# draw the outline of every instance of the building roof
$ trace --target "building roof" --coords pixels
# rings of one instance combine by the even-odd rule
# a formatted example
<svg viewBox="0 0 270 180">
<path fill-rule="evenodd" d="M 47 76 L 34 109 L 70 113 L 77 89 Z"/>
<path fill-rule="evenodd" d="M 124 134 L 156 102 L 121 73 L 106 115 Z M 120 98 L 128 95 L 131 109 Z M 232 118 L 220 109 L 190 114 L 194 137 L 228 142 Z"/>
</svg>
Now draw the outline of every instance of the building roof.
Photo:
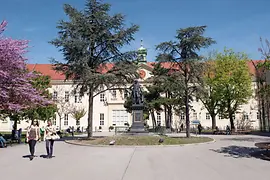
<svg viewBox="0 0 270 180">
<path fill-rule="evenodd" d="M 47 75 L 51 77 L 52 80 L 65 80 L 65 75 L 54 70 L 53 69 L 53 65 L 51 64 L 27 64 L 27 68 L 31 71 L 36 71 L 42 73 L 43 75 Z M 262 60 L 253 60 L 251 61 L 247 61 L 248 66 L 251 74 L 253 75 L 255 74 L 255 70 L 254 63 L 255 65 L 258 64 L 260 62 L 262 62 Z M 113 67 L 113 63 L 109 63 L 105 65 L 108 68 L 102 68 L 101 72 L 104 73 L 105 73 Z M 161 64 L 165 68 L 171 68 L 172 64 L 173 63 L 167 62 L 165 62 Z M 154 68 L 155 62 L 148 62 L 144 64 L 150 68 L 150 69 Z"/>
</svg>

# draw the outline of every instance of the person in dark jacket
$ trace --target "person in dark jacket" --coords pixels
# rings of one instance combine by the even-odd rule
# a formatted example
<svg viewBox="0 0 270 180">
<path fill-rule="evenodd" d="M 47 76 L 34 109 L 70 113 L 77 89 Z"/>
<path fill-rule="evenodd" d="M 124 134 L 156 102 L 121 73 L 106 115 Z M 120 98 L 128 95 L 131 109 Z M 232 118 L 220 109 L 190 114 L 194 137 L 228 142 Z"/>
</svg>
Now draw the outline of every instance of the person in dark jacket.
<svg viewBox="0 0 270 180">
<path fill-rule="evenodd" d="M 202 125 L 200 124 L 198 126 L 198 130 L 200 136 L 202 129 Z"/>
</svg>

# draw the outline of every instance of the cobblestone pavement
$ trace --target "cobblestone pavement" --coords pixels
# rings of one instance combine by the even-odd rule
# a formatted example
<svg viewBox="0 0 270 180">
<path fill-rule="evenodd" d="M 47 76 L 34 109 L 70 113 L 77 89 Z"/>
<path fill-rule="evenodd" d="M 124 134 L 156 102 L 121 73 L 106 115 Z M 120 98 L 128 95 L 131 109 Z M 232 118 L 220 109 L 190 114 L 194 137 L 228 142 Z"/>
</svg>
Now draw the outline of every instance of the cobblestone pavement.
<svg viewBox="0 0 270 180">
<path fill-rule="evenodd" d="M 82 179 L 101 180 L 178 180 L 180 179 L 199 180 L 226 180 L 230 179 L 235 180 L 239 179 L 248 180 L 260 179 L 261 180 L 269 180 L 270 161 L 267 161 L 260 151 L 254 145 L 255 142 L 266 141 L 270 141 L 270 137 L 265 137 L 249 135 L 241 136 L 227 136 L 220 135 L 212 137 L 216 138 L 216 142 L 208 144 L 192 145 L 173 147 L 142 148 L 90 147 L 70 145 L 63 142 L 56 142 L 55 147 L 55 157 L 52 159 L 45 159 L 39 156 L 45 155 L 45 143 L 37 143 L 36 155 L 38 156 L 32 161 L 22 156 L 28 155 L 28 145 L 22 145 L 15 146 L 4 149 L 0 149 L 0 154 L 1 180 L 35 179 L 42 180 L 73 180 L 78 178 Z"/>
</svg>

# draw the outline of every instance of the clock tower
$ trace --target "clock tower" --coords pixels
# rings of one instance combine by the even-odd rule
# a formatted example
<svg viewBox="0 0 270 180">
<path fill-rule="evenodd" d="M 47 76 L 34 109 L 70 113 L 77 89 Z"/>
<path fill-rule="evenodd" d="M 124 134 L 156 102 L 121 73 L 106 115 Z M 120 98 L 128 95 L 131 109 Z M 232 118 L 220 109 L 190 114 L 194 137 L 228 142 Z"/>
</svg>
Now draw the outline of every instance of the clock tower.
<svg viewBox="0 0 270 180">
<path fill-rule="evenodd" d="M 143 47 L 143 40 L 141 40 L 141 46 L 138 50 L 137 52 L 138 56 L 138 61 L 137 59 L 138 63 L 146 63 L 147 61 L 147 57 L 146 59 L 147 55 L 147 49 Z"/>
</svg>

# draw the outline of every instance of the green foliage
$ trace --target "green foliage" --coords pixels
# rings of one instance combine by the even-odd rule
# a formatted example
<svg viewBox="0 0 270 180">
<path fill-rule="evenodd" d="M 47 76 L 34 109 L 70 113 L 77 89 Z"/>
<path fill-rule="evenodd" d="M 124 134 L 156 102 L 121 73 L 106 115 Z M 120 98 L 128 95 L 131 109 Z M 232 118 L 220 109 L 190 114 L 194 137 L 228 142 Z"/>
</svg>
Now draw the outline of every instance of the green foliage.
<svg viewBox="0 0 270 180">
<path fill-rule="evenodd" d="M 184 106 L 186 117 L 186 126 L 187 130 L 186 133 L 187 137 L 190 137 L 190 122 L 189 118 L 190 108 L 190 103 L 192 100 L 192 96 L 194 96 L 197 88 L 197 83 L 202 74 L 202 63 L 200 62 L 201 58 L 198 53 L 202 48 L 206 48 L 215 42 L 212 38 L 203 36 L 206 28 L 206 26 L 198 26 L 196 27 L 190 27 L 183 29 L 177 30 L 176 41 L 168 41 L 157 45 L 156 49 L 160 52 L 157 57 L 157 62 L 171 62 L 170 73 L 172 73 L 176 82 L 177 80 L 176 86 L 178 90 L 175 94 L 179 96 L 178 98 L 179 102 L 184 102 Z M 182 107 L 180 105 L 180 110 Z"/>
<path fill-rule="evenodd" d="M 211 55 L 208 60 L 205 62 L 204 67 L 203 79 L 202 77 L 198 83 L 197 96 L 203 104 L 205 108 L 206 108 L 210 115 L 212 120 L 212 129 L 216 129 L 216 118 L 215 118 L 217 114 L 221 113 L 224 107 L 222 103 L 221 102 L 222 98 L 222 94 L 218 91 L 219 85 L 217 81 L 216 80 L 216 67 L 215 60 Z"/>
<path fill-rule="evenodd" d="M 129 45 L 132 40 L 134 40 L 134 34 L 138 31 L 139 27 L 136 25 L 127 26 L 124 21 L 124 16 L 121 14 L 110 15 L 110 5 L 97 0 L 87 0 L 83 11 L 79 11 L 70 5 L 66 4 L 64 6 L 64 10 L 69 19 L 68 21 L 61 20 L 57 28 L 59 29 L 58 38 L 54 39 L 51 43 L 61 50 L 64 56 L 64 63 L 56 60 L 53 60 L 56 70 L 62 72 L 66 75 L 66 79 L 73 79 L 76 88 L 81 94 L 85 93 L 89 94 L 89 112 L 88 123 L 88 137 L 92 137 L 93 109 L 93 98 L 102 92 L 108 90 L 124 88 L 127 84 L 132 82 L 135 77 L 138 77 L 137 66 L 133 61 L 136 58 L 137 52 L 121 52 L 121 50 L 125 45 Z M 105 89 L 100 90 L 101 86 Z"/>
<path fill-rule="evenodd" d="M 28 109 L 24 111 L 24 116 L 25 118 L 29 118 L 31 120 L 36 120 L 36 119 L 45 121 L 50 119 L 55 118 L 55 114 L 57 109 L 57 106 L 54 104 L 49 104 L 51 105 L 43 106 L 38 106 L 34 108 Z M 32 84 L 34 88 L 38 90 L 42 96 L 46 97 L 47 99 L 51 99 L 51 95 L 49 92 L 48 88 L 50 88 L 51 87 L 50 82 L 50 77 L 48 76 L 41 75 L 40 73 L 36 72 L 36 77 L 32 80 Z"/>
<path fill-rule="evenodd" d="M 77 109 L 75 108 L 71 113 L 72 117 L 77 121 L 81 120 L 80 119 L 86 115 L 86 112 L 84 108 Z"/>
<path fill-rule="evenodd" d="M 252 84 L 251 77 L 249 73 L 249 69 L 247 65 L 247 56 L 243 53 L 237 53 L 230 49 L 229 50 L 225 49 L 223 53 L 217 53 L 215 59 L 216 59 L 215 63 L 216 75 L 215 73 L 214 83 L 216 83 L 217 91 L 218 94 L 221 95 L 221 104 L 224 106 L 222 112 L 223 115 L 230 118 L 231 128 L 234 129 L 233 115 L 235 114 L 241 105 L 247 103 L 252 95 Z"/>
</svg>

